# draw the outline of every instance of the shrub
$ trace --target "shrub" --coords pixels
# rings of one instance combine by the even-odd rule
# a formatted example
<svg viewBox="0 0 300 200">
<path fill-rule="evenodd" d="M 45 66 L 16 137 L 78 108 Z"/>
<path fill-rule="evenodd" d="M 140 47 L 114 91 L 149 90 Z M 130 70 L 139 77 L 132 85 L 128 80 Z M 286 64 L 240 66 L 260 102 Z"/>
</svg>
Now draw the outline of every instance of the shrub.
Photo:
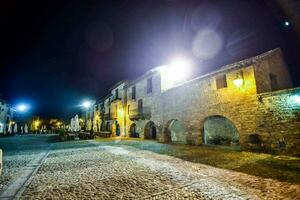
<svg viewBox="0 0 300 200">
<path fill-rule="evenodd" d="M 63 141 L 67 140 L 68 139 L 68 135 L 65 131 L 64 129 L 60 129 L 58 132 L 60 140 Z"/>
</svg>

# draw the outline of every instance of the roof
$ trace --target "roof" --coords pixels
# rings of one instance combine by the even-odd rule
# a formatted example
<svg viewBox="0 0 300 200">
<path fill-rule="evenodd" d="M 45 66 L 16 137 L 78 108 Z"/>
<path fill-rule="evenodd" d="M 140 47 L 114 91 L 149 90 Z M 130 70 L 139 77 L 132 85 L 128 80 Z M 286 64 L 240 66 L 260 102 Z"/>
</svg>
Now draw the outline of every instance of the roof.
<svg viewBox="0 0 300 200">
<path fill-rule="evenodd" d="M 275 49 L 268 51 L 264 53 L 260 54 L 256 56 L 251 57 L 237 62 L 223 66 L 220 69 L 220 70 L 225 69 L 231 69 L 235 67 L 248 65 L 254 63 L 255 63 L 259 60 L 261 60 L 272 55 L 276 53 L 281 52 L 281 49 L 279 48 L 275 48 Z"/>
<path fill-rule="evenodd" d="M 125 83 L 125 84 L 129 81 L 125 80 L 123 80 L 118 82 L 114 85 L 114 86 L 109 89 L 110 91 L 116 88 L 122 84 Z"/>
<path fill-rule="evenodd" d="M 212 71 L 212 72 L 199 76 L 195 78 L 182 83 L 177 85 L 172 88 L 174 88 L 187 84 L 204 79 L 205 78 L 217 75 L 217 74 L 222 73 L 233 70 L 240 69 L 244 67 L 258 62 L 258 61 L 273 55 L 280 52 L 281 54 L 281 50 L 280 48 L 276 48 L 274 49 L 261 54 L 236 62 L 223 66 L 220 69 Z"/>
<path fill-rule="evenodd" d="M 245 67 L 246 65 L 250 65 L 257 62 L 257 61 L 273 55 L 279 52 L 281 53 L 281 49 L 280 48 L 276 48 L 274 49 L 266 52 L 246 59 L 229 64 L 221 67 L 217 70 L 215 70 L 211 72 L 197 77 L 193 79 L 177 85 L 173 88 L 183 85 L 206 78 L 212 76 L 216 75 L 219 73 L 226 72 L 231 70 L 238 69 Z M 165 66 L 158 66 L 148 71 L 141 76 L 131 81 L 121 81 L 115 84 L 110 90 L 114 89 L 123 83 L 125 83 L 125 87 L 129 87 L 133 85 L 137 82 L 159 71 L 160 68 Z M 100 102 L 103 101 L 111 96 L 111 94 L 108 95 L 100 99 Z"/>
<path fill-rule="evenodd" d="M 148 71 L 142 75 L 135 79 L 129 82 L 128 83 L 125 87 L 128 87 L 133 85 L 139 81 L 159 71 L 160 68 L 164 66 L 158 66 Z"/>
</svg>

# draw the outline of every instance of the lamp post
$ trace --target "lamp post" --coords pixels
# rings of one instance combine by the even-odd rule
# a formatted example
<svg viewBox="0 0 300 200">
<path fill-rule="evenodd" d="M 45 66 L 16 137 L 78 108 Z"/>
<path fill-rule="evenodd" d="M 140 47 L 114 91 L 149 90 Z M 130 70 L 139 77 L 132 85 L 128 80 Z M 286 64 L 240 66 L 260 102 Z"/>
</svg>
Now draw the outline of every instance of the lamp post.
<svg viewBox="0 0 300 200">
<path fill-rule="evenodd" d="M 93 102 L 88 100 L 86 100 L 82 103 L 82 107 L 87 111 L 90 112 L 93 105 Z M 93 132 L 93 123 L 94 113 L 92 110 L 91 123 L 91 130 L 89 131 Z M 86 127 L 87 125 L 87 119 L 86 121 Z M 90 114 L 89 112 L 88 114 Z"/>
<path fill-rule="evenodd" d="M 21 132 L 22 133 L 26 132 L 24 130 L 25 124 L 21 125 L 24 121 L 25 123 L 25 114 L 29 111 L 30 107 L 28 104 L 24 103 L 20 103 L 16 105 L 13 109 L 15 111 L 16 115 L 16 123 L 19 123 Z"/>
</svg>

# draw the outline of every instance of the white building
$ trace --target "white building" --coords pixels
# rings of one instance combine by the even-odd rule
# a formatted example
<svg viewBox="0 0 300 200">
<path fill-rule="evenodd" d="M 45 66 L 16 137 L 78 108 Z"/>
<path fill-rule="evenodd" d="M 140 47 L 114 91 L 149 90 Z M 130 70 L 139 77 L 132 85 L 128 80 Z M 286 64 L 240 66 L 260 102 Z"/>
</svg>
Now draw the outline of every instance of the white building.
<svg viewBox="0 0 300 200">
<path fill-rule="evenodd" d="M 1 99 L 0 100 L 0 134 L 3 134 L 7 132 L 8 127 L 11 122 L 12 124 L 13 111 L 12 109 L 7 102 Z"/>
</svg>

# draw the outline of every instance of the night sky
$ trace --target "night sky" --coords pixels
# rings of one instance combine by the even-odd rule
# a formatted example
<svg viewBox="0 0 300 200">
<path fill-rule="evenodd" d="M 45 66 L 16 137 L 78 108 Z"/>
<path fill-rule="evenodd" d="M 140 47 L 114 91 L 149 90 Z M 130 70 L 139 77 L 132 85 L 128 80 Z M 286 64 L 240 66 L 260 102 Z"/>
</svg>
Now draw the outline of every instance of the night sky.
<svg viewBox="0 0 300 200">
<path fill-rule="evenodd" d="M 54 1 L 11 1 L 7 4 L 1 3 L 1 31 L 0 35 L 1 45 L 1 54 L 0 65 L 1 69 L 0 90 L 1 96 L 12 104 L 22 101 L 29 102 L 32 106 L 34 114 L 44 117 L 55 117 L 66 118 L 78 111 L 77 105 L 85 98 L 98 99 L 108 93 L 108 89 L 120 80 L 135 78 L 153 67 L 167 63 L 176 55 L 183 55 L 192 59 L 197 65 L 193 75 L 199 75 L 218 68 L 223 65 L 249 57 L 277 47 L 282 47 L 292 73 L 295 85 L 300 85 L 299 78 L 299 59 L 297 59 L 299 47 L 299 35 L 296 29 L 296 22 L 291 19 L 282 5 L 276 5 L 277 1 L 233 0 L 206 1 L 172 0 L 148 0 L 96 1 L 82 0 L 66 1 L 62 0 Z M 196 55 L 193 46 L 197 33 L 204 30 L 209 30 L 216 33 L 221 42 L 215 52 L 209 45 L 215 41 L 206 40 L 209 44 L 200 45 L 203 51 L 214 52 L 207 55 Z M 290 20 L 291 26 L 285 28 L 283 20 Z"/>
</svg>

